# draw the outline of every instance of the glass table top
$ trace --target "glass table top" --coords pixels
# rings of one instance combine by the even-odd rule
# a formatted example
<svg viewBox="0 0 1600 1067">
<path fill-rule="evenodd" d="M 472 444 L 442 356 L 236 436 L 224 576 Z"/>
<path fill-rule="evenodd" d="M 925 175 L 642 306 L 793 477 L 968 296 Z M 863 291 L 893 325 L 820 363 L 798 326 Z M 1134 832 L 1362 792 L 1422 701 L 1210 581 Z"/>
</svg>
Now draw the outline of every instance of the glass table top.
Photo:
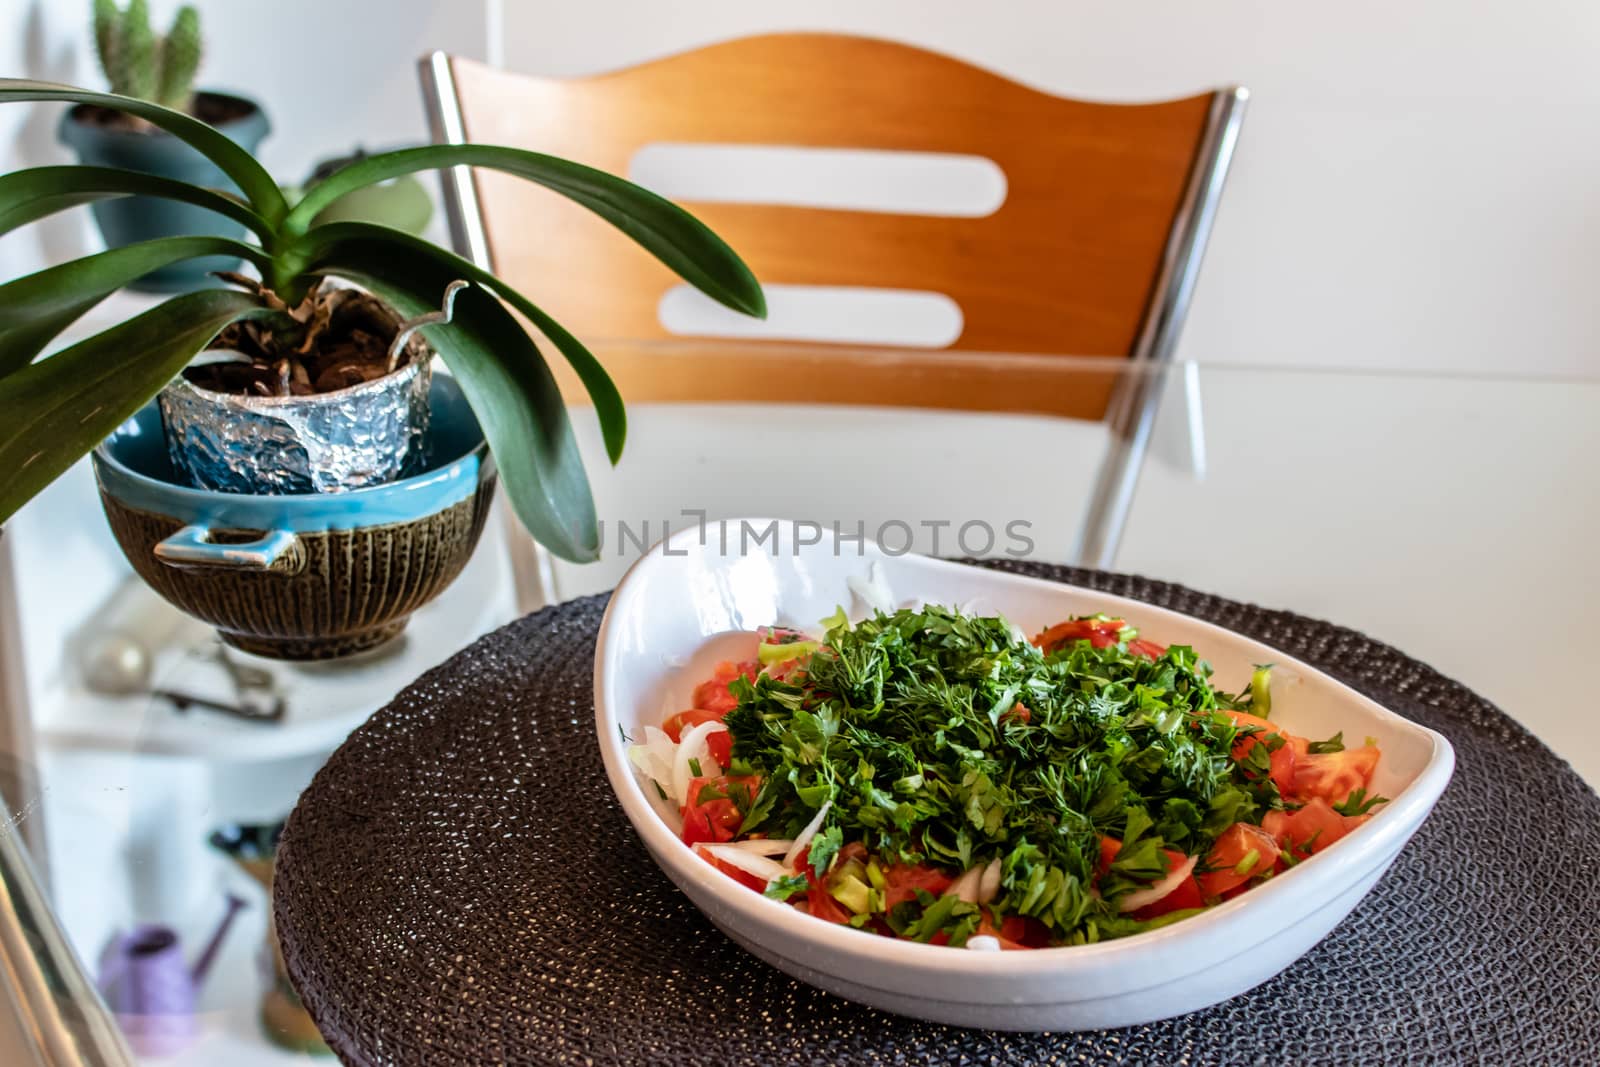
<svg viewBox="0 0 1600 1067">
<path fill-rule="evenodd" d="M 427 667 L 538 602 L 605 591 L 647 544 L 703 518 L 746 516 L 812 524 L 944 555 L 1005 555 L 1069 563 L 1113 433 L 1103 421 L 1055 416 L 1057 394 L 1113 384 L 1108 396 L 1152 396 L 1148 441 L 1111 567 L 1338 622 L 1394 645 L 1480 692 L 1524 724 L 1593 783 L 1600 783 L 1600 725 L 1569 708 L 1568 665 L 1587 663 L 1600 635 L 1592 600 L 1600 585 L 1600 381 L 1337 371 L 1205 362 L 1140 368 L 1094 359 L 962 356 L 968 371 L 1035 383 L 1007 393 L 1017 411 L 907 408 L 870 395 L 844 403 L 796 402 L 777 361 L 766 403 L 633 403 L 624 461 L 608 465 L 591 410 L 572 409 L 603 525 L 601 561 L 581 566 L 545 558 L 497 516 L 463 576 L 415 617 L 401 642 L 346 662 L 298 666 L 222 651 L 208 627 L 177 614 L 132 576 L 105 527 L 90 474 L 80 467 L 15 517 L 0 542 L 0 666 L 4 666 L 5 866 L 19 932 L 0 937 L 8 955 L 38 962 L 40 995 L 60 1007 L 61 1045 L 102 1043 L 120 1056 L 93 992 L 131 941 L 163 926 L 192 963 L 232 914 L 202 981 L 193 984 L 195 1023 L 160 1063 L 234 1065 L 316 1062 L 268 947 L 266 877 L 271 827 L 288 813 L 299 790 L 347 732 Z M 639 347 L 669 371 L 683 346 Z"/>
</svg>

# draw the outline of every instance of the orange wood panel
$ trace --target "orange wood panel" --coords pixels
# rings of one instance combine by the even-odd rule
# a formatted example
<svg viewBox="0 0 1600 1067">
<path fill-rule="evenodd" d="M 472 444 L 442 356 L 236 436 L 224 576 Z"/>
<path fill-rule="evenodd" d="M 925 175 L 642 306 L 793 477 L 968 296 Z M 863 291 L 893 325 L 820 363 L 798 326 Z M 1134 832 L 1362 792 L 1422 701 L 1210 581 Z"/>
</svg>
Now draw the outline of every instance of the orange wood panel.
<svg viewBox="0 0 1600 1067">
<path fill-rule="evenodd" d="M 607 74 L 560 80 L 515 75 L 457 58 L 453 67 L 469 140 L 529 147 L 625 174 L 637 149 L 659 142 L 855 147 L 972 154 L 992 159 L 1007 175 L 1007 199 L 990 217 L 954 218 L 753 204 L 700 203 L 687 205 L 728 241 L 765 283 L 877 286 L 943 292 L 960 304 L 965 324 L 953 350 L 1126 357 L 1133 349 L 1208 115 L 1211 94 L 1155 104 L 1109 104 L 1057 98 L 947 56 L 881 40 L 821 34 L 783 34 L 731 41 Z M 496 269 L 590 343 L 669 337 L 657 318 L 660 296 L 679 280 L 614 229 L 556 195 L 508 176 L 479 171 L 478 189 Z M 763 376 L 734 370 L 760 343 L 708 339 L 702 343 L 704 376 L 661 382 L 651 360 L 629 360 L 612 368 L 626 399 L 675 395 L 703 386 L 731 399 Z M 971 388 L 929 352 L 918 406 L 965 407 L 999 388 Z M 830 391 L 857 396 L 888 381 L 854 361 L 818 355 L 816 367 L 846 377 Z"/>
<path fill-rule="evenodd" d="M 765 401 L 778 403 L 859 405 L 1011 412 L 1093 420 L 1102 417 L 1121 378 L 1139 371 L 1139 365 L 1118 358 L 1064 359 L 1041 355 L 1005 355 L 733 341 L 712 344 L 681 341 L 611 342 L 591 346 L 632 403 L 708 403 Z M 587 404 L 581 384 L 558 355 L 546 350 L 566 397 Z"/>
</svg>

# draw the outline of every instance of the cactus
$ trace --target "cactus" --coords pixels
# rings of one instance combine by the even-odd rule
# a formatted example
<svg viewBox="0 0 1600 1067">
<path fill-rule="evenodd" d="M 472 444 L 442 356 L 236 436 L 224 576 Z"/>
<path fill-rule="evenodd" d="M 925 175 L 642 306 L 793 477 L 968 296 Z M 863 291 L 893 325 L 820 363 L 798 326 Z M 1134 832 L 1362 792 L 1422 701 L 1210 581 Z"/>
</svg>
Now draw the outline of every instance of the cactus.
<svg viewBox="0 0 1600 1067">
<path fill-rule="evenodd" d="M 202 53 L 199 14 L 192 5 L 181 6 L 167 35 L 161 39 L 151 30 L 148 0 L 128 0 L 127 8 L 119 8 L 116 0 L 93 0 L 94 33 L 100 61 L 114 93 L 149 100 L 175 109 L 188 110 L 192 98 L 193 84 Z"/>
<path fill-rule="evenodd" d="M 189 105 L 193 92 L 193 86 L 202 55 L 202 46 L 198 11 L 193 6 L 185 5 L 177 11 L 171 28 L 162 44 L 162 64 L 157 90 L 157 101 L 169 107 L 184 109 Z"/>
</svg>

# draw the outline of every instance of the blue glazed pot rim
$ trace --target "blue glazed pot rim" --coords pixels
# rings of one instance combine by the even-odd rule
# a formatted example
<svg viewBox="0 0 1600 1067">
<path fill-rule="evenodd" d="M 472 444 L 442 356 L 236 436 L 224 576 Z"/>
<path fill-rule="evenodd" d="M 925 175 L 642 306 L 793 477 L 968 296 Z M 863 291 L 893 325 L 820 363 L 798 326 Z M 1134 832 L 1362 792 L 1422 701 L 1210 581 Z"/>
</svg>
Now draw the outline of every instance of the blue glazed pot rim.
<svg viewBox="0 0 1600 1067">
<path fill-rule="evenodd" d="M 201 89 L 195 95 L 247 105 L 249 110 L 233 118 L 217 124 L 207 124 L 232 139 L 254 136 L 259 128 L 257 140 L 265 138 L 271 131 L 271 123 L 263 106 L 257 100 L 236 93 Z M 72 144 L 68 139 L 76 129 L 86 131 L 84 135 L 106 139 L 162 139 L 181 140 L 166 131 L 158 128 L 145 130 L 111 127 L 85 122 L 81 117 L 84 111 L 98 105 L 80 104 L 72 106 L 62 113 L 58 129 L 58 137 L 63 143 Z"/>
<path fill-rule="evenodd" d="M 171 472 L 157 406 L 153 401 L 94 449 L 91 460 L 101 492 L 129 507 L 173 518 L 183 524 L 212 528 L 316 533 L 332 529 L 351 529 L 419 520 L 467 499 L 494 473 L 494 464 L 481 430 L 457 384 L 447 375 L 435 374 L 431 394 L 434 446 L 446 454 L 430 463 L 428 470 L 408 478 L 340 493 L 280 495 L 235 494 L 201 489 L 153 475 L 163 462 Z"/>
</svg>

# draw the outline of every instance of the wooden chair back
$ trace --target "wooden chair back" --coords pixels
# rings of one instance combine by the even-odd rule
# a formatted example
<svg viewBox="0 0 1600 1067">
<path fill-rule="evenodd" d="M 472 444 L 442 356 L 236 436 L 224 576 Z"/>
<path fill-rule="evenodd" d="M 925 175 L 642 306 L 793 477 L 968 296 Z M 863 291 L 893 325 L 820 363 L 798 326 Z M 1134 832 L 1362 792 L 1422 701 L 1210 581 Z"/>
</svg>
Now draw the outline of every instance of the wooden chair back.
<svg viewBox="0 0 1600 1067">
<path fill-rule="evenodd" d="M 944 293 L 960 306 L 964 326 L 948 350 L 909 351 L 719 338 L 686 341 L 662 328 L 657 307 L 678 279 L 612 227 L 544 189 L 484 170 L 458 188 L 457 237 L 596 350 L 629 402 L 759 400 L 891 403 L 1100 417 L 1112 398 L 1115 372 L 1090 375 L 1047 358 L 986 360 L 982 353 L 1159 358 L 1171 352 L 1230 149 L 1243 90 L 1225 90 L 1159 103 L 1119 104 L 1060 98 L 944 55 L 884 40 L 825 34 L 780 34 L 729 41 L 597 76 L 563 79 L 524 76 L 441 55 L 431 60 L 437 139 L 518 145 L 625 174 L 639 149 L 657 143 L 864 148 L 971 155 L 991 159 L 1006 175 L 1005 201 L 988 217 L 942 217 L 768 204 L 707 202 L 686 205 L 728 241 L 766 284 L 879 287 Z M 783 367 L 785 388 L 774 390 L 773 368 Z"/>
</svg>

